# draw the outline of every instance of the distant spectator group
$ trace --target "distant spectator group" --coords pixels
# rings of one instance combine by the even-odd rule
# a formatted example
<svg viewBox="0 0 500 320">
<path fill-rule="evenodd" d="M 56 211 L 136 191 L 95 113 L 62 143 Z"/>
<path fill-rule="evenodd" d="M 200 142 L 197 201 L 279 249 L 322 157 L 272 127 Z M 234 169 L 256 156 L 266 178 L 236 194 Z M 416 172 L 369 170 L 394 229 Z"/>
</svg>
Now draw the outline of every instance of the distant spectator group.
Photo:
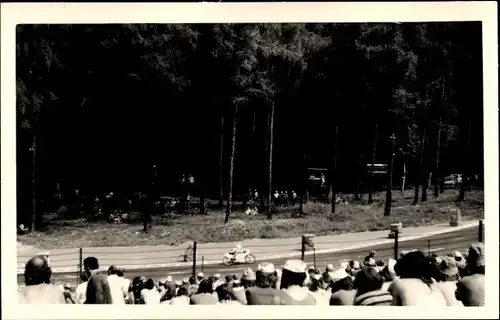
<svg viewBox="0 0 500 320">
<path fill-rule="evenodd" d="M 452 252 L 445 256 L 426 256 L 420 251 L 403 252 L 398 260 L 389 259 L 386 263 L 376 259 L 376 252 L 372 251 L 361 264 L 357 261 L 343 262 L 339 268 L 329 265 L 323 271 L 309 267 L 301 260 L 288 260 L 280 270 L 271 263 L 260 263 L 255 270 L 248 268 L 240 275 L 229 275 L 222 279 L 220 273 L 209 277 L 200 272 L 197 276 L 177 281 L 168 276 L 156 282 L 144 277 L 137 277 L 131 280 L 126 278 L 124 269 L 113 266 L 109 267 L 107 274 L 100 273 L 98 260 L 91 256 L 84 260 L 85 272 L 81 275 L 82 283 L 72 290 L 66 286 L 51 285 L 51 269 L 45 256 L 40 255 L 32 258 L 25 266 L 25 286 L 18 289 L 18 299 L 20 303 L 39 304 L 141 304 L 198 305 L 228 304 L 237 305 L 324 305 L 387 306 L 483 306 L 485 297 L 485 281 L 484 244 L 477 243 L 471 245 L 466 253 Z"/>
</svg>

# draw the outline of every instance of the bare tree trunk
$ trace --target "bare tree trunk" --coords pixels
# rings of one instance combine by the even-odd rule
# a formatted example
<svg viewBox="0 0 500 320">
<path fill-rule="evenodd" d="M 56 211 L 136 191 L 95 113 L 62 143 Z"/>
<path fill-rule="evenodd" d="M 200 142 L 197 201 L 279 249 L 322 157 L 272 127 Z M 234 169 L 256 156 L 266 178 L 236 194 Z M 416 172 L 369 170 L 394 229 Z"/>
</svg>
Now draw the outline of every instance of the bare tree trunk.
<svg viewBox="0 0 500 320">
<path fill-rule="evenodd" d="M 275 106 L 274 99 L 271 104 L 269 119 L 269 130 L 268 135 L 269 147 L 268 156 L 269 154 L 268 163 L 268 213 L 267 218 L 270 219 L 272 218 L 272 189 L 273 157 L 273 146 L 274 124 L 274 118 Z"/>
<path fill-rule="evenodd" d="M 406 160 L 407 159 L 403 158 L 403 171 L 402 184 L 401 189 L 402 195 L 404 198 L 405 184 L 406 186 L 407 171 Z"/>
<path fill-rule="evenodd" d="M 31 231 L 34 232 L 36 227 L 37 212 L 36 183 L 36 170 L 35 172 L 36 166 L 36 132 L 34 127 L 33 129 L 33 135 L 32 148 L 31 146 L 30 150 L 32 153 L 32 222 Z"/>
<path fill-rule="evenodd" d="M 335 129 L 333 157 L 333 168 L 331 176 L 332 197 L 331 204 L 331 213 L 334 214 L 336 210 L 336 194 L 337 190 L 336 185 L 337 181 L 336 180 L 337 165 L 338 149 L 338 136 L 339 126 L 340 125 L 336 124 Z"/>
<path fill-rule="evenodd" d="M 424 155 L 425 147 L 426 133 L 426 129 L 424 126 L 423 133 L 421 140 L 421 148 L 419 165 L 417 173 L 418 174 L 415 180 L 415 191 L 413 205 L 414 205 L 418 204 L 419 198 L 419 191 L 420 185 L 423 180 L 422 181 L 422 176 L 424 171 L 423 169 Z"/>
<path fill-rule="evenodd" d="M 421 202 L 426 202 L 427 200 L 427 191 L 429 184 L 429 174 L 427 157 L 426 156 L 427 152 L 425 148 L 423 149 L 422 155 L 423 159 L 422 164 L 422 191 Z M 428 134 L 427 136 L 426 134 L 424 147 L 427 147 L 428 143 Z"/>
<path fill-rule="evenodd" d="M 465 197 L 465 184 L 467 183 L 468 179 L 469 169 L 468 171 L 469 155 L 469 149 L 471 137 L 472 125 L 472 120 L 469 120 L 467 139 L 465 148 L 465 152 L 463 161 L 462 166 L 462 182 L 460 185 L 460 191 L 458 199 L 458 201 L 463 201 Z"/>
<path fill-rule="evenodd" d="M 441 173 L 440 172 L 440 158 L 441 138 L 441 118 L 440 118 L 438 123 L 437 130 L 437 141 L 436 158 L 436 162 L 434 174 L 434 197 L 438 197 L 439 193 L 439 186 Z"/>
<path fill-rule="evenodd" d="M 224 198 L 223 183 L 223 160 L 224 140 L 224 118 L 225 117 L 221 116 L 221 123 L 220 144 L 219 165 L 219 207 L 223 207 Z"/>
<path fill-rule="evenodd" d="M 368 196 L 368 203 L 372 203 L 373 201 L 373 195 L 374 175 L 374 167 L 376 159 L 377 142 L 378 134 L 378 130 L 379 126 L 378 121 L 375 126 L 374 142 L 373 146 L 372 159 L 370 171 L 369 193 Z"/>
<path fill-rule="evenodd" d="M 360 199 L 360 192 L 359 188 L 360 182 L 360 172 L 362 163 L 363 155 L 361 154 L 358 155 L 358 160 L 356 168 L 355 177 L 355 186 L 354 199 L 355 201 L 359 201 Z"/>
<path fill-rule="evenodd" d="M 448 144 L 449 126 L 449 119 L 447 119 L 445 129 L 444 138 L 440 160 L 441 164 L 447 165 L 446 164 L 447 159 L 446 156 Z M 444 193 L 445 188 L 443 171 L 442 173 L 441 171 L 440 180 L 440 193 Z"/>
<path fill-rule="evenodd" d="M 228 198 L 226 210 L 226 214 L 224 223 L 228 223 L 232 208 L 233 187 L 234 171 L 234 164 L 235 152 L 236 138 L 237 116 L 237 106 L 235 106 L 235 110 L 234 117 L 232 125 L 231 140 L 231 144 L 230 161 L 228 177 Z"/>
<path fill-rule="evenodd" d="M 392 140 L 391 147 L 391 156 L 390 161 L 388 165 L 388 179 L 386 193 L 386 200 L 385 205 L 384 216 L 390 216 L 392 204 L 392 182 L 393 176 L 394 158 L 395 154 L 394 154 L 396 138 L 394 134 L 395 133 L 393 133 L 390 138 Z"/>
</svg>

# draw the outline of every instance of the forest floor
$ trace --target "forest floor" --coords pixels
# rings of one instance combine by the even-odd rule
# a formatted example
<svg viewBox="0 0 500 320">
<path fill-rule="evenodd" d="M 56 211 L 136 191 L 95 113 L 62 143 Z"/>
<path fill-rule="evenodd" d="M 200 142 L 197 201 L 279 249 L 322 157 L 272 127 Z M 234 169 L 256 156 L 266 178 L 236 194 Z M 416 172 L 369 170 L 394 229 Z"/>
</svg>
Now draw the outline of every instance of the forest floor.
<svg viewBox="0 0 500 320">
<path fill-rule="evenodd" d="M 265 212 L 255 216 L 248 216 L 244 214 L 240 204 L 232 214 L 228 224 L 224 224 L 225 209 L 210 207 L 207 215 L 164 214 L 153 218 L 153 226 L 147 234 L 142 233 L 142 225 L 137 214 L 131 213 L 127 222 L 111 223 L 100 221 L 90 221 L 83 216 L 72 217 L 62 214 L 44 214 L 44 225 L 39 231 L 17 237 L 18 242 L 43 249 L 106 246 L 130 246 L 170 244 L 175 245 L 194 240 L 203 243 L 240 241 L 244 239 L 255 239 L 284 238 L 299 236 L 305 233 L 312 233 L 316 235 L 329 235 L 354 232 L 388 230 L 392 223 L 402 222 L 403 227 L 428 226 L 450 221 L 449 208 L 460 208 L 463 220 L 484 218 L 484 191 L 467 191 L 464 202 L 456 202 L 458 190 L 447 190 L 436 199 L 429 190 L 427 202 L 412 206 L 413 190 L 408 190 L 403 194 L 397 191 L 393 192 L 393 207 L 391 215 L 387 217 L 383 215 L 384 209 L 385 193 L 376 193 L 372 204 L 367 204 L 367 194 L 363 195 L 363 201 L 353 201 L 352 196 L 344 196 L 348 203 L 336 205 L 336 214 L 330 214 L 331 205 L 327 203 L 311 203 L 304 206 L 305 214 L 297 219 L 293 213 L 299 212 L 298 206 L 286 208 L 277 208 L 272 220 L 267 220 Z"/>
</svg>

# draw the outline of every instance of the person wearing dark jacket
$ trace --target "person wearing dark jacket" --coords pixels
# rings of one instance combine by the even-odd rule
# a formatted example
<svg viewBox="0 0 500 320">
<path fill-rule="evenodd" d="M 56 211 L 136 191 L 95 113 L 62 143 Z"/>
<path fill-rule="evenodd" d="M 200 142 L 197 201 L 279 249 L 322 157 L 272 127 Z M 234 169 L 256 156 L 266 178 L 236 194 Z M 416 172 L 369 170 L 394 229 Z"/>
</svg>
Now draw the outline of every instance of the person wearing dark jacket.
<svg viewBox="0 0 500 320">
<path fill-rule="evenodd" d="M 85 304 L 111 304 L 112 302 L 109 284 L 108 284 L 106 276 L 103 275 L 98 272 L 99 267 L 98 260 L 94 257 L 88 257 L 84 259 L 84 266 L 85 270 L 90 276 L 87 286 L 86 297 Z"/>
</svg>

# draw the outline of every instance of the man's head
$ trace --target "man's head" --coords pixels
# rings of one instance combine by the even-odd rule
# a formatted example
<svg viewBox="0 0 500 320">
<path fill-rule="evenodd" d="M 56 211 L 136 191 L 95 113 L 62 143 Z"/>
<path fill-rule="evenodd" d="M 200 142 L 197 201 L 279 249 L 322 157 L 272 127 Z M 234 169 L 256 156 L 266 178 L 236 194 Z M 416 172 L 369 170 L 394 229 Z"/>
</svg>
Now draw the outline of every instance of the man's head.
<svg viewBox="0 0 500 320">
<path fill-rule="evenodd" d="M 113 266 L 110 266 L 108 269 L 108 275 L 116 275 L 117 273 L 117 267 Z"/>
<path fill-rule="evenodd" d="M 99 266 L 97 258 L 93 257 L 86 257 L 83 262 L 85 270 L 89 271 L 98 270 L 99 268 Z"/>
<path fill-rule="evenodd" d="M 240 251 L 242 250 L 242 246 L 241 243 L 237 243 L 239 244 L 236 244 L 236 249 Z"/>
<path fill-rule="evenodd" d="M 117 268 L 116 273 L 119 277 L 124 277 L 125 270 L 123 269 L 125 268 Z"/>
<path fill-rule="evenodd" d="M 198 281 L 202 281 L 204 279 L 204 275 L 203 272 L 199 272 L 197 275 L 197 279 Z"/>
<path fill-rule="evenodd" d="M 26 263 L 24 275 L 25 279 L 25 283 L 27 286 L 32 285 L 36 285 L 44 283 L 50 283 L 51 269 L 48 265 L 47 260 L 40 256 L 36 256 Z"/>
</svg>

